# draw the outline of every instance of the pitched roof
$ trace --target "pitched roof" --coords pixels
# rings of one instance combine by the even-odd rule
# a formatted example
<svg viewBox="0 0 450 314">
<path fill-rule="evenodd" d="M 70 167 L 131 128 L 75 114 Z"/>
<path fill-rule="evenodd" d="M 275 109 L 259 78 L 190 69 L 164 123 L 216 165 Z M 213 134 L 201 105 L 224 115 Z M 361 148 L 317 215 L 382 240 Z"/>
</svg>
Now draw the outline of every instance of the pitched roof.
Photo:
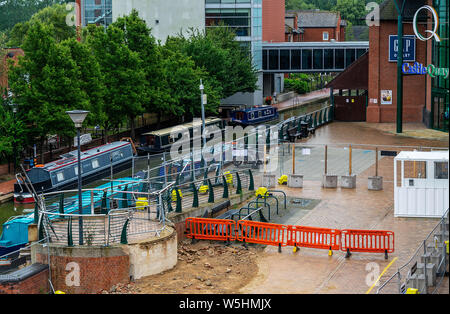
<svg viewBox="0 0 450 314">
<path fill-rule="evenodd" d="M 368 90 L 368 75 L 369 53 L 367 52 L 359 58 L 348 67 L 344 71 L 339 74 L 331 81 L 326 85 L 327 88 L 331 87 L 335 89 L 355 89 Z"/>
<path fill-rule="evenodd" d="M 427 0 L 417 0 L 411 1 L 405 0 L 386 0 L 380 4 L 380 20 L 397 20 L 398 16 L 398 12 L 395 3 L 401 8 L 404 1 L 406 1 L 404 8 L 403 19 L 406 20 L 412 20 L 417 10 L 422 6 L 427 4 Z M 421 12 L 420 11 L 419 16 L 421 19 L 426 18 L 426 12 L 425 10 Z"/>
<path fill-rule="evenodd" d="M 339 17 L 339 13 L 335 12 L 324 11 L 314 10 L 299 10 L 297 11 L 293 10 L 289 10 L 285 12 L 288 14 L 296 13 L 298 17 L 298 27 L 336 27 L 338 22 Z"/>
</svg>

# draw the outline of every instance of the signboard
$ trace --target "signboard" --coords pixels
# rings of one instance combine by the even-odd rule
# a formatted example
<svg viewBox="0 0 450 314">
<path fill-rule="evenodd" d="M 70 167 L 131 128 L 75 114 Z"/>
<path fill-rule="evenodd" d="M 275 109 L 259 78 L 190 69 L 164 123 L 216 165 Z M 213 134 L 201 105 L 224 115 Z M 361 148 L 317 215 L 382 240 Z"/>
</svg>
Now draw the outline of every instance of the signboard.
<svg viewBox="0 0 450 314">
<path fill-rule="evenodd" d="M 392 90 L 382 90 L 381 93 L 381 104 L 384 105 L 391 105 L 392 103 Z"/>
<path fill-rule="evenodd" d="M 416 44 L 415 46 L 416 38 L 414 35 L 403 35 L 403 62 L 414 62 L 416 58 Z M 398 52 L 398 35 L 389 35 L 389 62 L 397 62 Z"/>
</svg>

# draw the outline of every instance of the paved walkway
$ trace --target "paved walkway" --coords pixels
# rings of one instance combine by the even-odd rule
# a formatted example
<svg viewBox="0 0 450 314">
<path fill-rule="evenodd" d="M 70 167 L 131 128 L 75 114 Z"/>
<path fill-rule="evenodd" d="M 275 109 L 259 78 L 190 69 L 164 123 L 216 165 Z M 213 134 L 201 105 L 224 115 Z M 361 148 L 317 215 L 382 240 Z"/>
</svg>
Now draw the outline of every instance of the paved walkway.
<svg viewBox="0 0 450 314">
<path fill-rule="evenodd" d="M 273 105 L 279 110 L 277 111 L 282 111 L 296 107 L 300 106 L 306 103 L 329 96 L 330 94 L 330 90 L 328 89 L 321 89 L 323 90 L 318 90 L 302 95 L 296 97 Z"/>
<path fill-rule="evenodd" d="M 283 217 L 284 223 L 309 226 L 344 229 L 389 230 L 395 232 L 395 252 L 389 255 L 389 259 L 385 260 L 383 254 L 353 253 L 350 259 L 345 259 L 345 252 L 335 252 L 330 258 L 327 251 L 303 248 L 295 254 L 290 248 L 284 248 L 280 255 L 277 247 L 267 247 L 264 254 L 258 263 L 259 271 L 255 279 L 239 292 L 255 294 L 274 293 L 292 294 L 299 293 L 338 294 L 343 293 L 362 294 L 367 292 L 371 286 L 377 269 L 379 274 L 393 261 L 379 281 L 383 282 L 408 261 L 425 238 L 438 222 L 438 219 L 412 218 L 393 218 L 393 157 L 384 157 L 379 162 L 379 175 L 384 177 L 382 191 L 368 191 L 366 179 L 374 174 L 374 165 L 368 168 L 357 176 L 357 189 L 323 189 L 319 181 L 305 181 L 303 190 L 277 186 L 292 197 L 321 200 L 319 204 L 305 215 L 303 211 L 288 218 Z M 340 142 L 369 144 L 448 146 L 448 142 L 401 137 L 386 133 L 360 125 L 348 123 L 333 123 L 318 130 L 315 136 L 306 142 L 327 143 Z M 376 293 L 377 287 L 373 287 L 371 293 Z M 447 276 L 444 286 L 449 284 Z"/>
</svg>

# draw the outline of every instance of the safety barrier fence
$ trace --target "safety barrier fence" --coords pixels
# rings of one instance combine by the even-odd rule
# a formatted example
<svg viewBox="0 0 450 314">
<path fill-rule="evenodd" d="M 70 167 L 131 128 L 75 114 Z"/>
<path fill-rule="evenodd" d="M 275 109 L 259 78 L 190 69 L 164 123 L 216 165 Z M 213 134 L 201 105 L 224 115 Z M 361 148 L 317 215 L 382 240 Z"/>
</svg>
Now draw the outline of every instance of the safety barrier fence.
<svg viewBox="0 0 450 314">
<path fill-rule="evenodd" d="M 187 237 L 193 239 L 200 239 L 222 241 L 237 241 L 244 242 L 244 246 L 248 243 L 277 246 L 280 252 L 282 247 L 289 246 L 293 246 L 295 252 L 300 247 L 330 250 L 329 251 L 330 256 L 334 250 L 347 251 L 346 257 L 350 257 L 350 252 L 378 253 L 384 253 L 387 260 L 388 253 L 394 253 L 394 232 L 377 230 L 345 230 L 299 226 L 285 225 L 245 220 L 233 221 L 235 220 L 203 218 L 188 218 L 186 221 L 186 229 Z"/>
</svg>

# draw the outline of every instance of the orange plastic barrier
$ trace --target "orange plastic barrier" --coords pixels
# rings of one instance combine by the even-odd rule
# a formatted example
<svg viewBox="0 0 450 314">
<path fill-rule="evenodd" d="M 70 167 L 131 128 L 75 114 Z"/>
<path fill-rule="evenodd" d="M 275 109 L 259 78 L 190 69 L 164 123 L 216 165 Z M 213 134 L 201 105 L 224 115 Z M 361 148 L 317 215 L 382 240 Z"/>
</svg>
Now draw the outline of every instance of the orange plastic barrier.
<svg viewBox="0 0 450 314">
<path fill-rule="evenodd" d="M 235 221 L 231 220 L 214 219 L 202 218 L 187 218 L 185 224 L 186 222 L 186 237 L 194 239 L 212 240 L 225 241 L 232 241 L 236 239 L 235 232 Z"/>
<path fill-rule="evenodd" d="M 237 240 L 242 241 L 246 243 L 252 243 L 278 246 L 279 248 L 288 244 L 289 236 L 289 227 L 284 225 L 243 220 L 239 220 L 237 224 Z"/>
<path fill-rule="evenodd" d="M 390 231 L 362 230 L 342 230 L 341 243 L 341 251 L 347 251 L 347 256 L 349 256 L 351 251 L 353 252 L 385 253 L 387 259 L 387 253 L 391 253 L 394 252 L 394 232 Z"/>
<path fill-rule="evenodd" d="M 289 226 L 290 232 L 290 237 L 288 245 L 296 247 L 304 247 L 320 249 L 336 250 L 340 250 L 340 241 L 341 231 L 336 229 L 318 228 L 313 227 L 297 226 Z"/>
</svg>

